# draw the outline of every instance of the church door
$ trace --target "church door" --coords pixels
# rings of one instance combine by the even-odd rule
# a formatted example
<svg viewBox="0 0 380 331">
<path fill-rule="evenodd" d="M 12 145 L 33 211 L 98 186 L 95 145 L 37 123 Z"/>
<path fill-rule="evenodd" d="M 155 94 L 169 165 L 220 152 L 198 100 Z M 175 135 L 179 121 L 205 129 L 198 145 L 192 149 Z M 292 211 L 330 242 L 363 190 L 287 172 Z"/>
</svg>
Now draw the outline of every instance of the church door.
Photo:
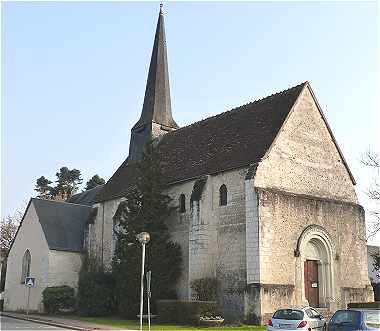
<svg viewBox="0 0 380 331">
<path fill-rule="evenodd" d="M 308 301 L 310 306 L 314 307 L 318 307 L 319 305 L 319 294 L 318 271 L 318 266 L 317 261 L 313 260 L 306 260 L 304 266 L 304 274 L 305 290 L 305 294 L 306 298 Z"/>
</svg>

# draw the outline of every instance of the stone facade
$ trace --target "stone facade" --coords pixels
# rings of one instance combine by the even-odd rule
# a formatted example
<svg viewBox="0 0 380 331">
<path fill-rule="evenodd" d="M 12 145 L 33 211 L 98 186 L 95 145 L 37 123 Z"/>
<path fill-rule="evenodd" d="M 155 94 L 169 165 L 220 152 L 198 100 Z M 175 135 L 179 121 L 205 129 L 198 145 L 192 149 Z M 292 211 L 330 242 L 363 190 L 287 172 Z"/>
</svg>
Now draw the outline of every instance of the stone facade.
<svg viewBox="0 0 380 331">
<path fill-rule="evenodd" d="M 173 199 L 173 204 L 178 205 L 180 196 L 185 195 L 185 211 L 178 210 L 167 220 L 173 240 L 180 244 L 183 254 L 183 273 L 177 285 L 178 296 L 182 299 L 192 299 L 191 282 L 199 278 L 217 277 L 219 285 L 219 302 L 226 318 L 248 320 L 261 323 L 280 305 L 291 304 L 308 304 L 305 292 L 304 265 L 306 260 L 316 261 L 318 265 L 319 285 L 319 307 L 332 310 L 339 307 L 345 307 L 349 300 L 371 300 L 373 295 L 369 286 L 366 257 L 364 211 L 358 203 L 353 184 L 353 179 L 310 88 L 306 85 L 293 107 L 269 150 L 259 163 L 170 185 L 166 191 Z M 90 236 L 94 242 L 91 246 L 95 255 L 102 256 L 105 265 L 109 267 L 113 252 L 112 221 L 120 199 L 114 199 L 97 204 L 98 212 L 95 222 L 91 227 Z M 228 190 L 226 207 L 219 204 L 219 188 L 225 184 Z"/>
<path fill-rule="evenodd" d="M 27 302 L 27 289 L 25 285 L 21 283 L 22 266 L 22 262 L 25 251 L 29 249 L 31 256 L 31 264 L 30 275 L 36 277 L 36 287 L 31 289 L 30 302 L 30 309 L 33 311 L 43 311 L 42 302 L 42 290 L 47 286 L 49 277 L 49 249 L 34 206 L 30 204 L 20 228 L 8 256 L 7 271 L 5 287 L 4 304 L 4 310 L 11 311 L 26 310 Z"/>
</svg>

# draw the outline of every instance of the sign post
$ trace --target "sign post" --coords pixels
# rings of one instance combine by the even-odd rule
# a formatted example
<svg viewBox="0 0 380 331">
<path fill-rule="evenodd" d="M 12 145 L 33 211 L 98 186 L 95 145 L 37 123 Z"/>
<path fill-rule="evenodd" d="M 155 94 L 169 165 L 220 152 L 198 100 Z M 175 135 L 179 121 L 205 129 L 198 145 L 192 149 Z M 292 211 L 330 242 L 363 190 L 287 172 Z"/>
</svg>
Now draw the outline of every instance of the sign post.
<svg viewBox="0 0 380 331">
<path fill-rule="evenodd" d="M 147 283 L 147 295 L 148 313 L 148 330 L 150 331 L 151 329 L 150 307 L 151 289 L 151 271 L 149 271 L 146 273 Z"/>
<path fill-rule="evenodd" d="M 29 314 L 29 309 L 30 295 L 30 291 L 33 286 L 34 288 L 36 283 L 35 281 L 35 277 L 26 277 L 25 280 L 25 285 L 28 289 L 27 300 L 27 318 Z"/>
</svg>

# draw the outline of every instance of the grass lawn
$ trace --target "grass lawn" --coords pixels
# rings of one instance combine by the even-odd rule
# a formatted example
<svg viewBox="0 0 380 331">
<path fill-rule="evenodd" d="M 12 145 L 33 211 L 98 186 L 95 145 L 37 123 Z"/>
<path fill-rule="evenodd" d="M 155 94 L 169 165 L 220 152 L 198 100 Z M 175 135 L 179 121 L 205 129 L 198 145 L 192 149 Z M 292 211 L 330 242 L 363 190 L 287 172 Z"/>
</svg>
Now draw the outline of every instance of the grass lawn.
<svg viewBox="0 0 380 331">
<path fill-rule="evenodd" d="M 164 324 L 155 323 L 154 320 L 151 325 L 151 331 L 162 331 L 173 330 L 188 331 L 192 330 L 205 331 L 209 330 L 238 331 L 262 331 L 266 330 L 266 326 L 234 326 L 212 327 L 204 328 L 200 327 L 182 326 L 178 325 Z M 90 322 L 92 323 L 108 325 L 121 328 L 128 329 L 139 330 L 139 322 L 137 321 L 120 319 L 116 318 L 111 318 L 93 317 L 95 318 L 87 317 L 77 317 L 77 319 Z M 148 325 L 144 320 L 144 330 L 148 330 Z"/>
</svg>

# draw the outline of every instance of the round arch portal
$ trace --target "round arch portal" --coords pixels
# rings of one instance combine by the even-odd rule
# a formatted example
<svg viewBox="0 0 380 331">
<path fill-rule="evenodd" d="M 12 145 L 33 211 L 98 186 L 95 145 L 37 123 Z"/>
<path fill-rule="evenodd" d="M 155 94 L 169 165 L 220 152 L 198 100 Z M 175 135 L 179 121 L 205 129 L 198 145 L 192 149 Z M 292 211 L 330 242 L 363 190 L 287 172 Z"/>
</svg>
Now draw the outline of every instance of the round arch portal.
<svg viewBox="0 0 380 331">
<path fill-rule="evenodd" d="M 334 257 L 335 248 L 328 233 L 323 227 L 316 225 L 311 225 L 302 232 L 298 240 L 295 252 L 298 258 L 298 279 L 297 286 L 300 290 L 301 298 L 302 302 L 308 302 L 309 305 L 316 307 L 329 307 L 330 302 L 334 300 L 334 291 L 335 287 L 334 280 Z"/>
</svg>

